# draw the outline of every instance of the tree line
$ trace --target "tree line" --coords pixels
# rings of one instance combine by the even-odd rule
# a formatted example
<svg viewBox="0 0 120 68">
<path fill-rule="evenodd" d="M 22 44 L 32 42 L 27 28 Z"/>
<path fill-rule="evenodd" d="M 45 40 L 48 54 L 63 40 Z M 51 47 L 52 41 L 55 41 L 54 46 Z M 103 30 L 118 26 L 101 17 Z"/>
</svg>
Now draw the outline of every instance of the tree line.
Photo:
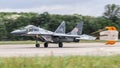
<svg viewBox="0 0 120 68">
<path fill-rule="evenodd" d="M 81 33 L 86 34 L 91 34 L 91 33 L 103 28 L 107 26 L 113 26 L 117 27 L 118 31 L 120 31 L 120 6 L 115 4 L 109 4 L 105 6 L 105 11 L 103 12 L 103 16 L 96 17 L 90 16 L 84 16 L 79 14 L 67 15 L 51 14 L 47 13 L 49 12 L 40 13 L 42 14 L 36 13 L 25 13 L 9 12 L 0 12 L 0 40 L 32 40 L 35 38 L 29 37 L 25 37 L 15 36 L 9 33 L 12 31 L 16 29 L 24 27 L 24 26 L 32 24 L 33 25 L 46 29 L 51 31 L 55 31 L 61 22 L 64 21 L 66 22 L 66 32 L 68 32 L 72 30 L 76 25 L 78 23 L 81 21 L 85 22 L 84 23 L 83 32 Z"/>
</svg>

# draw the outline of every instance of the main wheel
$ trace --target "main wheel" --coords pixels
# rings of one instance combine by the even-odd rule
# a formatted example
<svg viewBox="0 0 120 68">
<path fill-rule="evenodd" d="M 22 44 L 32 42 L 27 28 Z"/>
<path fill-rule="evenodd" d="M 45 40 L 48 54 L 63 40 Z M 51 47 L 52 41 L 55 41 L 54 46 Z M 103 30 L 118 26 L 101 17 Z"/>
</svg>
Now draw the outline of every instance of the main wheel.
<svg viewBox="0 0 120 68">
<path fill-rule="evenodd" d="M 40 44 L 39 44 L 34 45 L 38 48 L 39 46 L 40 48 Z"/>
<path fill-rule="evenodd" d="M 46 41 L 44 44 L 45 49 L 46 48 L 48 47 L 48 43 Z"/>
<path fill-rule="evenodd" d="M 62 48 L 63 47 L 63 43 L 61 42 L 59 42 L 59 47 Z"/>
</svg>

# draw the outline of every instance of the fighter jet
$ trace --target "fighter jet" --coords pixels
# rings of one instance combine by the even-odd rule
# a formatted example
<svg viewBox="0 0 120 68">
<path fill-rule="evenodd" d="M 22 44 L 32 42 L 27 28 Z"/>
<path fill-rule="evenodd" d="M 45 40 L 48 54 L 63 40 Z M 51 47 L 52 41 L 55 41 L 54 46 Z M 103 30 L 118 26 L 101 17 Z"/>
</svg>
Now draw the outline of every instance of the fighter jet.
<svg viewBox="0 0 120 68">
<path fill-rule="evenodd" d="M 39 27 L 33 25 L 29 25 L 25 27 L 22 29 L 18 29 L 11 32 L 11 34 L 23 36 L 31 36 L 35 37 L 36 41 L 36 42 L 35 46 L 38 47 L 40 47 L 40 43 L 39 45 L 38 41 L 46 42 L 44 44 L 45 49 L 46 48 L 47 48 L 49 43 L 57 43 L 60 48 L 64 47 L 63 46 L 63 42 L 79 42 L 80 39 L 79 39 L 82 32 L 83 24 L 82 20 L 79 24 L 78 22 L 77 26 L 70 32 L 68 33 L 65 32 L 66 30 L 65 22 L 63 21 L 55 31 L 55 32 L 50 31 Z"/>
</svg>

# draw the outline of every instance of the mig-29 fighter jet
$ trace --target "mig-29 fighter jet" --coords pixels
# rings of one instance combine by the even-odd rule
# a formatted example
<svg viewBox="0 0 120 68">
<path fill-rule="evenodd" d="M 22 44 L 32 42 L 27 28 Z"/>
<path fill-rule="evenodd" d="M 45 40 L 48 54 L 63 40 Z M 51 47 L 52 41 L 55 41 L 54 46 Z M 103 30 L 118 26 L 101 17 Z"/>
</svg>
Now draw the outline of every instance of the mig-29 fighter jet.
<svg viewBox="0 0 120 68">
<path fill-rule="evenodd" d="M 66 28 L 64 20 L 56 30 L 57 31 L 53 32 L 48 30 L 42 29 L 44 28 L 37 27 L 33 25 L 29 25 L 25 27 L 22 29 L 18 29 L 11 32 L 11 33 L 15 35 L 26 36 L 32 36 L 36 38 L 36 42 L 35 46 L 38 47 L 40 47 L 40 43 L 39 45 L 38 41 L 46 42 L 44 43 L 44 47 L 48 48 L 46 47 L 48 47 L 48 43 L 58 43 L 59 47 L 63 47 L 63 42 L 79 42 L 81 33 L 82 33 L 83 23 L 82 21 L 79 23 L 77 25 L 71 32 L 67 33 L 65 32 Z"/>
</svg>

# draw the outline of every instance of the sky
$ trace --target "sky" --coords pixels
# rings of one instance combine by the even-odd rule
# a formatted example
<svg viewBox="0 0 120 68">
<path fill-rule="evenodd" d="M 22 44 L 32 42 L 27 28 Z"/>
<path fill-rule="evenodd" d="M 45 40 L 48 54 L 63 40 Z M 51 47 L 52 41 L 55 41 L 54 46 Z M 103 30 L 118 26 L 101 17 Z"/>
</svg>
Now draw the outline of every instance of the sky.
<svg viewBox="0 0 120 68">
<path fill-rule="evenodd" d="M 53 14 L 78 14 L 92 16 L 102 16 L 103 12 L 104 14 L 105 8 L 104 10 L 105 5 L 110 4 L 115 4 L 120 5 L 120 0 L 0 0 L 0 12 L 35 12 L 40 13 L 47 12 Z"/>
</svg>

